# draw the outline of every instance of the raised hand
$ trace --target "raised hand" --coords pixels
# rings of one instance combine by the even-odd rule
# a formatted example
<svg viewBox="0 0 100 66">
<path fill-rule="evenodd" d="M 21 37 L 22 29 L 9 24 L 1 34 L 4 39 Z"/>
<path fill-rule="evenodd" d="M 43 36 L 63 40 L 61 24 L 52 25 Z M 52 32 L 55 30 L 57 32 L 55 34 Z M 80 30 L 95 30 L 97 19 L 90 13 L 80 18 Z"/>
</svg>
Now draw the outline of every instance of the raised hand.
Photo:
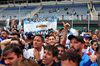
<svg viewBox="0 0 100 66">
<path fill-rule="evenodd" d="M 66 24 L 63 22 L 62 22 L 65 29 L 69 29 L 70 25 L 71 24 L 67 23 Z"/>
<path fill-rule="evenodd" d="M 89 57 L 92 63 L 96 62 L 98 59 L 96 55 L 90 55 Z"/>
</svg>

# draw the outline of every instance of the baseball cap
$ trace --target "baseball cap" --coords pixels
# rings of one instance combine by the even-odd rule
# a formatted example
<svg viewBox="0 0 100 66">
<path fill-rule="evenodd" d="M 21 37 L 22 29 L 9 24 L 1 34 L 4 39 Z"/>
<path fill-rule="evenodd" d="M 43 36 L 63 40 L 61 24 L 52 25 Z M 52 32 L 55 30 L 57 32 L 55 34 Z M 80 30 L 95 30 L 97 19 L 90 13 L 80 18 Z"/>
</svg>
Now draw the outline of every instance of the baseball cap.
<svg viewBox="0 0 100 66">
<path fill-rule="evenodd" d="M 85 43 L 82 36 L 79 36 L 69 35 L 68 38 L 70 40 L 73 38 L 75 38 L 82 43 Z"/>
<path fill-rule="evenodd" d="M 52 32 L 53 33 L 55 32 L 53 30 L 49 30 L 48 33 L 48 34 Z"/>
<path fill-rule="evenodd" d="M 29 36 L 33 36 L 32 32 L 30 32 L 26 35 Z"/>
<path fill-rule="evenodd" d="M 93 37 L 89 36 L 89 34 L 84 34 L 83 38 L 90 38 L 88 39 L 92 40 L 92 38 Z"/>
<path fill-rule="evenodd" d="M 33 37 L 33 36 L 32 32 L 28 32 L 30 33 L 27 33 L 27 37 L 28 39 L 32 39 Z"/>
<path fill-rule="evenodd" d="M 86 27 L 87 27 L 87 25 L 83 26 Z"/>
</svg>

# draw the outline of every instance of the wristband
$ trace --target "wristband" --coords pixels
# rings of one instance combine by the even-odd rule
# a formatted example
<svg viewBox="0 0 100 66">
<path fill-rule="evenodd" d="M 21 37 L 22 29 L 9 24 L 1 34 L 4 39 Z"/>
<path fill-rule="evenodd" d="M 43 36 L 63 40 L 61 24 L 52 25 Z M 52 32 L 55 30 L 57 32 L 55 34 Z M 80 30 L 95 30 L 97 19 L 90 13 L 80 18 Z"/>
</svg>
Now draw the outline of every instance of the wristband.
<svg viewBox="0 0 100 66">
<path fill-rule="evenodd" d="M 68 31 L 68 29 L 64 28 L 64 29 Z"/>
</svg>

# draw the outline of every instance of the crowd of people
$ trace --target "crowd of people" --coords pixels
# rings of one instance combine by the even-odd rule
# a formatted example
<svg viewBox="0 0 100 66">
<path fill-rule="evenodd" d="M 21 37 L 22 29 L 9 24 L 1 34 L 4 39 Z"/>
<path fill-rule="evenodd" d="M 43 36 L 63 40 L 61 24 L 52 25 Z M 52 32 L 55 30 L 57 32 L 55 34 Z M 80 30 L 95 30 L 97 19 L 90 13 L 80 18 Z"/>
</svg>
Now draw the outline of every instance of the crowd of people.
<svg viewBox="0 0 100 66">
<path fill-rule="evenodd" d="M 71 24 L 62 22 L 64 27 L 58 30 L 51 28 L 47 29 L 48 33 L 49 34 L 45 35 L 45 39 L 42 35 L 38 34 L 34 35 L 32 33 L 24 34 L 24 29 L 19 30 L 15 29 L 12 22 L 11 27 L 10 29 L 4 29 L 0 28 L 0 62 L 0 66 L 98 66 L 98 63 L 97 63 L 99 55 L 100 49 L 99 51 L 100 41 L 99 43 L 100 37 L 99 30 L 97 29 L 96 28 L 94 32 L 93 30 L 88 31 L 86 27 L 86 25 L 83 30 L 79 30 L 73 29 L 74 28 L 69 29 Z M 37 14 L 34 16 L 38 16 Z"/>
</svg>

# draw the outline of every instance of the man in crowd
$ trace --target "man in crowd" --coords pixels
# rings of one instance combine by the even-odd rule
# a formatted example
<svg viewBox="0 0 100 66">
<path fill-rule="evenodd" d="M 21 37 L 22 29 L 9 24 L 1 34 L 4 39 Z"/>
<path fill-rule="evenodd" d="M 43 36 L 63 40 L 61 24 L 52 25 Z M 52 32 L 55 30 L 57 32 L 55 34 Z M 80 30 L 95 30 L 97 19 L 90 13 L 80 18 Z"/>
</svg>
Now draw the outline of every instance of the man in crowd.
<svg viewBox="0 0 100 66">
<path fill-rule="evenodd" d="M 99 30 L 97 29 L 95 29 L 95 34 L 98 35 L 99 35 Z"/>
<path fill-rule="evenodd" d="M 51 45 L 50 46 L 46 46 L 44 49 L 44 52 L 42 61 L 39 62 L 40 66 L 58 66 L 56 62 L 54 60 L 55 58 L 58 54 L 58 50 L 55 46 Z"/>
<path fill-rule="evenodd" d="M 38 66 L 40 65 L 31 59 L 27 59 L 23 58 L 22 59 L 18 59 L 18 60 L 14 62 L 12 66 Z"/>
<path fill-rule="evenodd" d="M 67 65 L 68 66 L 79 66 L 79 64 L 81 60 L 81 59 L 80 55 L 76 52 L 67 52 L 63 54 L 61 58 L 61 60 L 62 64 L 60 65 L 65 66 Z"/>
<path fill-rule="evenodd" d="M 98 38 L 97 34 L 93 34 L 92 39 L 93 40 L 98 40 Z"/>
<path fill-rule="evenodd" d="M 11 35 L 11 39 L 8 39 L 1 41 L 1 49 L 3 50 L 6 46 L 10 44 L 11 40 L 14 38 L 19 38 L 23 46 L 25 43 L 26 42 L 22 39 L 20 39 L 20 34 L 18 33 L 12 33 Z"/>
<path fill-rule="evenodd" d="M 71 35 L 68 38 L 70 40 L 70 49 L 71 51 L 76 51 L 81 56 L 81 62 L 80 62 L 80 66 L 83 66 L 85 64 L 87 65 L 88 63 L 87 62 L 91 60 L 89 60 L 89 56 L 86 54 L 85 53 L 82 53 L 82 49 L 84 47 L 84 44 L 85 43 L 83 39 L 83 37 L 80 36 L 74 36 L 74 35 Z M 94 62 L 94 63 L 90 63 L 90 65 L 89 66 L 98 66 L 97 62 Z M 86 63 L 87 63 L 87 64 Z"/>
<path fill-rule="evenodd" d="M 49 35 L 46 35 L 45 37 L 45 41 L 44 46 L 47 46 L 48 44 L 49 39 Z"/>
<path fill-rule="evenodd" d="M 35 14 L 34 17 L 38 17 L 38 14 Z"/>
<path fill-rule="evenodd" d="M 59 66 L 61 65 L 61 55 L 65 53 L 65 49 L 64 45 L 60 44 L 56 46 L 58 50 L 59 50 L 58 55 L 55 59 L 55 62 L 58 63 Z"/>
<path fill-rule="evenodd" d="M 94 55 L 94 50 L 93 50 L 89 47 L 90 41 L 91 39 L 92 41 L 92 36 L 91 38 L 88 34 L 84 34 L 83 39 L 85 41 L 85 45 L 83 49 L 83 53 L 84 52 L 89 55 L 92 55 L 90 54 Z"/>
<path fill-rule="evenodd" d="M 88 32 L 87 27 L 88 26 L 84 26 L 84 29 L 81 31 L 85 32 Z"/>
<path fill-rule="evenodd" d="M 2 30 L 1 35 L 2 38 L 7 39 L 8 39 L 8 32 L 6 30 Z"/>
<path fill-rule="evenodd" d="M 20 45 L 16 44 L 11 44 L 7 46 L 3 51 L 3 55 L 6 66 L 12 66 L 13 63 L 17 60 L 22 58 L 23 57 L 22 53 L 23 55 L 22 48 Z"/>
<path fill-rule="evenodd" d="M 54 35 L 50 35 L 49 37 L 48 44 L 51 45 L 55 45 L 56 43 L 56 37 Z"/>
<path fill-rule="evenodd" d="M 25 58 L 29 59 L 30 58 L 34 60 L 37 62 L 37 60 L 36 60 L 38 55 L 40 56 L 40 60 L 41 59 L 43 58 L 43 54 L 44 50 L 42 46 L 44 41 L 44 39 L 42 35 L 38 34 L 36 35 L 35 36 L 33 40 L 33 46 L 34 48 L 29 49 L 23 53 Z M 37 55 L 36 56 L 37 53 L 39 54 Z"/>
<path fill-rule="evenodd" d="M 98 43 L 99 45 L 100 43 L 99 38 L 97 34 L 93 34 L 92 39 L 92 40 L 96 40 Z"/>
<path fill-rule="evenodd" d="M 98 48 L 98 42 L 96 40 L 92 40 L 91 43 L 91 47 L 94 51 L 95 53 L 93 54 L 97 54 Z"/>
<path fill-rule="evenodd" d="M 20 38 L 20 34 L 17 32 L 13 33 L 11 33 L 11 38 Z"/>
<path fill-rule="evenodd" d="M 26 37 L 26 39 L 25 43 L 26 41 L 25 46 L 25 50 L 27 50 L 33 47 L 32 45 L 31 47 L 31 45 L 33 38 L 33 34 L 30 32 L 29 32 Z"/>
</svg>

